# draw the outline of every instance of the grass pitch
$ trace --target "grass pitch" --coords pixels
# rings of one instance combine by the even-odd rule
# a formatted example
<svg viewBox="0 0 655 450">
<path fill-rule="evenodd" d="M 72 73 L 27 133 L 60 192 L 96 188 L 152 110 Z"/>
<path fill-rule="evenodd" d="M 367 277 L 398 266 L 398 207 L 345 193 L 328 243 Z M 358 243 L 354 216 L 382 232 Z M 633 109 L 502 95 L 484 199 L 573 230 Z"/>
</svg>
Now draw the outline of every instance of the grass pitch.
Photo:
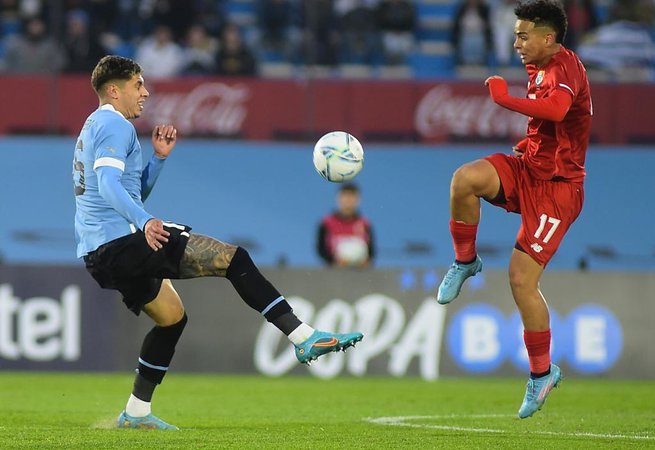
<svg viewBox="0 0 655 450">
<path fill-rule="evenodd" d="M 0 448 L 96 448 L 132 448 L 339 449 L 433 448 L 446 449 L 506 449 L 655 448 L 655 382 L 624 382 L 583 379 L 566 379 L 551 395 L 544 409 L 530 419 L 518 420 L 516 413 L 522 399 L 525 379 L 446 379 L 430 382 L 408 378 L 344 378 L 325 380 L 303 377 L 268 378 L 253 376 L 230 376 L 170 374 L 156 393 L 153 412 L 167 421 L 180 427 L 181 431 L 121 430 L 113 428 L 117 416 L 123 408 L 131 389 L 132 376 L 111 374 L 27 373 L 0 372 Z"/>
</svg>

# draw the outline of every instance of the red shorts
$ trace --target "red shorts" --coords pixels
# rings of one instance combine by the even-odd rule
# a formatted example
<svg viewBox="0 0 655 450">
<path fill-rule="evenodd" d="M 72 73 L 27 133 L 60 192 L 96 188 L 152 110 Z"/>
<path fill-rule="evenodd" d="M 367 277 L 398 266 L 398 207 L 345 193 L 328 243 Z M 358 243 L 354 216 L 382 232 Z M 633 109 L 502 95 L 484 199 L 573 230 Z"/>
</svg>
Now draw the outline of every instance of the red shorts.
<svg viewBox="0 0 655 450">
<path fill-rule="evenodd" d="M 541 265 L 545 266 L 554 255 L 570 225 L 575 221 L 582 209 L 584 198 L 583 184 L 563 181 L 540 180 L 532 177 L 522 158 L 500 153 L 484 158 L 494 166 L 499 176 L 504 196 L 489 202 L 510 212 L 519 213 L 522 219 L 522 224 L 517 235 L 516 243 L 518 248 L 528 254 Z"/>
</svg>

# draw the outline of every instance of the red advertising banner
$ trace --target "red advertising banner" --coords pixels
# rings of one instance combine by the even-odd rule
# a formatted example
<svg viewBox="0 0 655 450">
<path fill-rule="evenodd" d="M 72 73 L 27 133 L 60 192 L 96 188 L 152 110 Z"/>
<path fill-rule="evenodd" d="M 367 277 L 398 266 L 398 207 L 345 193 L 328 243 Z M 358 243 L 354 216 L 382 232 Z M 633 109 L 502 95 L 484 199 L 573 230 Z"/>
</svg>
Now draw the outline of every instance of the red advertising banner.
<svg viewBox="0 0 655 450">
<path fill-rule="evenodd" d="M 526 118 L 496 105 L 491 101 L 482 83 L 461 82 L 365 81 L 324 80 L 285 80 L 237 79 L 192 77 L 146 83 L 151 94 L 143 115 L 135 124 L 140 132 L 148 132 L 156 123 L 173 123 L 184 136 L 234 137 L 254 140 L 312 139 L 324 132 L 339 129 L 348 130 L 362 139 L 370 141 L 477 142 L 520 139 L 525 131 Z M 3 76 L 0 97 L 3 107 L 0 113 L 0 134 L 23 133 L 52 133 L 77 134 L 85 118 L 97 105 L 97 99 L 90 86 L 88 77 L 19 77 Z M 647 110 L 655 101 L 655 85 L 591 84 L 594 104 L 593 142 L 605 144 L 655 143 L 655 128 Z M 513 84 L 509 87 L 515 96 L 523 96 L 525 88 L 520 84 Z"/>
</svg>

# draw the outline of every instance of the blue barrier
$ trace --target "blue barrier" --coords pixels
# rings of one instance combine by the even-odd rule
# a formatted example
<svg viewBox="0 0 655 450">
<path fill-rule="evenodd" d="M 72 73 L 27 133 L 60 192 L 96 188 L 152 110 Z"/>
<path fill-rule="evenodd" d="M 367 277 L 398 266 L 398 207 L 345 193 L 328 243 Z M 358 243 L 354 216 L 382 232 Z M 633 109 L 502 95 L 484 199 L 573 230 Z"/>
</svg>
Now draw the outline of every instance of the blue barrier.
<svg viewBox="0 0 655 450">
<path fill-rule="evenodd" d="M 337 186 L 321 179 L 311 165 L 311 144 L 181 139 L 145 207 L 156 216 L 192 225 L 194 231 L 246 246 L 260 265 L 317 266 L 321 263 L 315 252 L 315 229 L 321 217 L 333 208 Z M 452 253 L 448 224 L 448 194 L 451 174 L 460 164 L 496 151 L 508 151 L 509 145 L 490 144 L 483 146 L 436 146 L 401 144 L 364 144 L 366 151 L 365 167 L 357 179 L 362 189 L 363 211 L 372 221 L 379 250 L 378 267 L 441 267 L 451 263 Z M 655 269 L 655 247 L 652 169 L 655 165 L 655 150 L 644 148 L 593 147 L 588 154 L 585 208 L 549 267 L 557 269 L 574 269 L 585 263 L 589 269 L 650 271 Z M 74 203 L 71 175 L 74 137 L 6 137 L 1 139 L 2 181 L 0 191 L 0 252 L 7 263 L 75 263 L 73 228 Z M 520 217 L 484 204 L 478 243 L 487 267 L 503 267 L 507 265 Z M 145 149 L 149 140 L 142 139 Z"/>
</svg>

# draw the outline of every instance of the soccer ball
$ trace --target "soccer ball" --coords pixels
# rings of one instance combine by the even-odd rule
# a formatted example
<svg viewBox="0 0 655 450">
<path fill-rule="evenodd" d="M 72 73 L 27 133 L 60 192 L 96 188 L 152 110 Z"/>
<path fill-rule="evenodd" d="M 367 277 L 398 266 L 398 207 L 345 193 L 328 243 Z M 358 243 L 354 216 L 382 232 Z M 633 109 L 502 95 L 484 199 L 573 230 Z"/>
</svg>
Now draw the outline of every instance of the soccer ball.
<svg viewBox="0 0 655 450">
<path fill-rule="evenodd" d="M 363 149 L 360 143 L 355 137 L 348 133 L 343 131 L 334 131 L 326 134 L 319 139 L 315 145 L 313 153 L 313 163 L 318 173 L 325 179 L 332 182 L 342 182 L 350 180 L 358 174 L 363 166 L 364 154 Z"/>
</svg>

